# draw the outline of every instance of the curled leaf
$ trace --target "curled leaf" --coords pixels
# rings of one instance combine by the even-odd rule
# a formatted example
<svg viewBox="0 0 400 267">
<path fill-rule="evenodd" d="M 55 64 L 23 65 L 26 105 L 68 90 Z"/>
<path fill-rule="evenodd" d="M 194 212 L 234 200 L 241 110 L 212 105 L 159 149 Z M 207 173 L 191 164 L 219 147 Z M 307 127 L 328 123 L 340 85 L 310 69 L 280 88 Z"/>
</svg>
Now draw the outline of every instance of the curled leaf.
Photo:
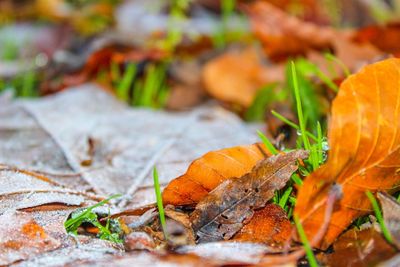
<svg viewBox="0 0 400 267">
<path fill-rule="evenodd" d="M 163 202 L 165 205 L 170 204 L 177 206 L 191 205 L 195 204 L 199 201 L 222 182 L 229 178 L 235 177 L 239 177 L 249 172 L 257 162 L 265 158 L 268 154 L 264 146 L 260 144 L 254 144 L 246 146 L 238 146 L 220 150 L 209 152 L 192 162 L 186 173 L 170 182 L 163 192 Z"/>
<path fill-rule="evenodd" d="M 343 198 L 336 204 L 324 238 L 319 246 L 326 249 L 337 237 L 355 219 L 371 211 L 371 205 L 365 194 L 365 190 L 395 191 L 399 184 L 400 148 L 400 86 L 400 59 L 389 59 L 365 67 L 358 73 L 349 77 L 342 85 L 332 107 L 332 117 L 329 129 L 329 137 L 330 149 L 327 163 L 307 178 L 299 191 L 295 212 L 298 213 L 308 237 L 312 239 L 321 226 L 324 219 L 328 193 L 332 185 L 336 184 L 342 188 Z"/>
</svg>

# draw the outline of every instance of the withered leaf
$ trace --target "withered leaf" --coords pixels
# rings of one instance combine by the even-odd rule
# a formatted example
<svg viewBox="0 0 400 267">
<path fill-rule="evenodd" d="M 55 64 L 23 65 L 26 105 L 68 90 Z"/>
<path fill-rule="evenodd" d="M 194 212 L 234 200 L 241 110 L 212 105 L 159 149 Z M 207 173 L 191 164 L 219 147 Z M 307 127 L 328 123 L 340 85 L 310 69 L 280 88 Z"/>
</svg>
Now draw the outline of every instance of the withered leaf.
<svg viewBox="0 0 400 267">
<path fill-rule="evenodd" d="M 324 266 L 347 266 L 351 267 L 360 266 L 375 266 L 379 263 L 391 258 L 396 254 L 396 250 L 386 242 L 383 236 L 372 228 L 360 231 L 352 229 L 343 234 L 333 245 L 334 252 L 330 254 L 321 254 L 317 257 Z"/>
<path fill-rule="evenodd" d="M 265 158 L 269 154 L 263 144 L 254 144 L 253 145 L 239 146 L 209 152 L 192 162 L 185 174 L 177 178 L 170 182 L 163 192 L 163 202 L 166 204 L 171 204 L 175 206 L 194 205 L 222 182 L 227 179 L 234 177 L 239 177 L 249 172 L 257 162 Z"/>
<path fill-rule="evenodd" d="M 386 193 L 382 193 L 380 191 L 377 195 L 381 205 L 385 224 L 391 234 L 394 244 L 398 247 L 396 248 L 400 249 L 400 204 L 397 200 Z"/>
<path fill-rule="evenodd" d="M 400 143 L 400 86 L 400 59 L 389 59 L 366 66 L 358 73 L 353 75 L 343 82 L 332 107 L 332 116 L 328 134 L 330 146 L 329 156 L 326 164 L 305 179 L 303 186 L 299 190 L 295 211 L 299 216 L 308 237 L 312 240 L 324 222 L 326 205 L 330 188 L 333 184 L 340 185 L 344 197 L 336 204 L 326 233 L 319 247 L 327 248 L 337 237 L 355 219 L 371 211 L 371 204 L 364 191 L 390 191 L 395 190 L 399 187 Z"/>
<path fill-rule="evenodd" d="M 225 181 L 212 191 L 198 203 L 195 210 L 190 217 L 193 229 L 200 243 L 229 239 L 242 228 L 244 223 L 252 217 L 255 209 L 262 208 L 273 195 L 275 190 L 281 189 L 291 177 L 292 173 L 296 171 L 298 167 L 296 163 L 297 159 L 305 159 L 308 155 L 307 151 L 299 150 L 283 154 L 272 156 L 258 163 L 251 172 L 237 179 L 229 179 Z"/>
<path fill-rule="evenodd" d="M 290 222 L 285 211 L 279 206 L 275 204 L 268 204 L 263 208 L 255 211 L 253 216 L 249 222 L 250 223 L 245 224 L 241 230 L 233 237 L 233 240 L 238 241 L 245 242 L 264 243 L 270 246 L 275 247 L 282 247 L 286 241 L 290 239 L 291 235 L 291 231 L 292 227 Z"/>
<path fill-rule="evenodd" d="M 18 260 L 24 259 L 47 251 L 56 249 L 61 245 L 60 241 L 53 238 L 37 223 L 31 215 L 27 213 L 10 211 L 0 215 L 0 265 L 4 265 L 12 263 Z"/>
</svg>

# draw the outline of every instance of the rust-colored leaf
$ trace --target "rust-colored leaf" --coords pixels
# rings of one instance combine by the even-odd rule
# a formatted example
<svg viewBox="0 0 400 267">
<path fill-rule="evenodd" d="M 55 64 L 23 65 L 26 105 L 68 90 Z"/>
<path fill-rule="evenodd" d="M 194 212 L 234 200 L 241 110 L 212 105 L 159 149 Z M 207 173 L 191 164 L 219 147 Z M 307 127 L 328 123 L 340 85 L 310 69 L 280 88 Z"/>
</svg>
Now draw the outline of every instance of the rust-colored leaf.
<svg viewBox="0 0 400 267">
<path fill-rule="evenodd" d="M 400 55 L 400 23 L 399 22 L 395 23 L 391 23 L 387 25 L 381 26 L 383 25 L 373 25 L 365 27 L 359 30 L 354 36 L 354 40 L 362 43 L 364 42 L 368 42 L 372 44 L 382 51 L 387 53 L 391 53 L 396 55 Z"/>
<path fill-rule="evenodd" d="M 327 198 L 330 187 L 334 184 L 340 185 L 344 196 L 335 206 L 326 234 L 319 246 L 326 249 L 348 225 L 355 219 L 371 211 L 371 205 L 365 194 L 365 190 L 376 191 L 374 190 L 387 191 L 396 190 L 399 184 L 400 146 L 400 86 L 400 59 L 388 59 L 387 60 L 366 66 L 357 74 L 353 75 L 342 83 L 337 98 L 333 101 L 332 116 L 329 129 L 329 140 L 331 149 L 327 163 L 307 178 L 299 191 L 295 212 L 298 213 L 309 239 L 313 238 L 324 220 Z"/>
<path fill-rule="evenodd" d="M 276 246 L 281 247 L 284 243 L 290 239 L 291 233 L 291 224 L 287 217 L 286 212 L 279 206 L 275 204 L 267 204 L 264 208 L 255 211 L 253 216 L 248 224 L 244 225 L 242 229 L 234 236 L 233 240 L 239 241 L 259 243 L 265 243 L 270 246 Z"/>
<path fill-rule="evenodd" d="M 318 258 L 324 266 L 375 266 L 379 263 L 392 257 L 396 254 L 396 250 L 386 242 L 382 235 L 371 228 L 360 231 L 352 229 L 343 234 L 333 245 L 334 252 L 330 254 L 321 254 Z"/>
<path fill-rule="evenodd" d="M 177 178 L 170 182 L 163 192 L 163 202 L 166 204 L 171 204 L 175 206 L 193 205 L 197 203 L 211 191 L 228 178 L 239 177 L 249 172 L 257 162 L 265 158 L 268 154 L 266 148 L 260 144 L 254 144 L 246 146 L 238 146 L 209 152 L 192 162 L 185 174 Z"/>
<path fill-rule="evenodd" d="M 197 204 L 195 211 L 191 214 L 190 218 L 194 232 L 197 236 L 199 242 L 208 242 L 229 239 L 242 228 L 244 223 L 252 217 L 255 209 L 262 208 L 273 195 L 275 191 L 281 189 L 291 177 L 292 173 L 296 171 L 298 167 L 296 161 L 307 157 L 308 153 L 302 150 L 297 150 L 288 153 L 272 156 L 260 162 L 253 168 L 251 172 L 236 179 L 227 179 L 211 192 Z"/>
</svg>

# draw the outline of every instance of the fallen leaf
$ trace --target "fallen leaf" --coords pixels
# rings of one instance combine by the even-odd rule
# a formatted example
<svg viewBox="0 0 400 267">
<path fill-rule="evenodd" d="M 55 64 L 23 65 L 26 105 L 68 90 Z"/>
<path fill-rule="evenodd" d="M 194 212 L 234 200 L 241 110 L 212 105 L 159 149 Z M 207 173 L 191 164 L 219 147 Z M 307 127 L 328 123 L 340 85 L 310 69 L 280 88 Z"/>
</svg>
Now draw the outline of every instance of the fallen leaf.
<svg viewBox="0 0 400 267">
<path fill-rule="evenodd" d="M 204 67 L 202 77 L 206 91 L 212 96 L 223 102 L 239 105 L 243 107 L 249 107 L 253 101 L 257 91 L 267 84 L 284 80 L 284 65 L 268 66 L 262 63 L 262 57 L 255 48 L 249 47 L 242 51 L 230 51 L 208 62 Z"/>
<path fill-rule="evenodd" d="M 54 203 L 61 203 L 66 205 L 77 206 L 84 204 L 86 198 L 90 198 L 89 195 L 63 187 L 49 180 L 45 177 L 37 176 L 28 173 L 21 172 L 17 170 L 0 169 L 0 215 L 10 209 L 21 209 Z M 92 196 L 92 199 L 96 200 L 99 198 Z"/>
<path fill-rule="evenodd" d="M 298 167 L 296 163 L 297 159 L 305 159 L 309 154 L 302 150 L 296 150 L 289 153 L 272 156 L 260 162 L 253 168 L 251 172 L 235 179 L 227 179 L 212 191 L 198 203 L 195 210 L 190 216 L 193 229 L 198 239 L 199 243 L 231 239 L 230 238 L 239 231 L 248 220 L 252 218 L 255 209 L 264 207 L 266 203 L 274 194 L 275 190 L 281 189 L 291 177 Z"/>
<path fill-rule="evenodd" d="M 330 122 L 328 135 L 330 150 L 326 164 L 306 178 L 303 185 L 299 191 L 295 211 L 299 216 L 308 237 L 311 240 L 322 225 L 325 215 L 325 211 L 328 193 L 332 185 L 337 184 L 343 192 L 343 198 L 336 204 L 326 233 L 319 247 L 327 248 L 337 237 L 356 218 L 371 212 L 371 205 L 364 191 L 392 191 L 398 188 L 399 173 L 398 173 L 400 146 L 400 120 L 399 115 L 400 91 L 398 84 L 400 80 L 400 59 L 387 59 L 387 60 L 366 66 L 358 73 L 349 77 L 341 86 L 338 94 L 332 105 L 332 117 Z"/>
<path fill-rule="evenodd" d="M 11 211 L 0 215 L 0 265 L 7 265 L 19 260 L 27 259 L 29 257 L 49 251 L 58 248 L 62 243 L 48 235 L 45 231 L 33 218 L 30 214 Z"/>
<path fill-rule="evenodd" d="M 233 240 L 243 242 L 264 243 L 270 246 L 275 247 L 281 247 L 290 239 L 291 235 L 291 231 L 292 227 L 290 222 L 285 211 L 279 206 L 275 204 L 268 204 L 263 208 L 254 212 L 254 214 L 249 223 L 245 224 L 240 230 L 233 238 Z"/>
<path fill-rule="evenodd" d="M 293 16 L 291 16 L 268 3 L 264 1 L 258 1 L 247 8 L 251 19 L 253 31 L 261 42 L 265 52 L 270 58 L 277 61 L 296 56 L 306 56 L 309 60 L 317 65 L 323 72 L 328 73 L 328 63 L 321 52 L 326 51 L 331 52 L 351 70 L 357 70 L 360 66 L 373 60 L 384 54 L 369 43 L 365 43 L 355 42 L 353 39 L 355 32 L 350 30 L 337 30 L 331 27 L 325 26 L 320 26 L 313 23 L 306 22 Z M 336 66 L 338 74 L 342 72 L 339 66 Z"/>
<path fill-rule="evenodd" d="M 394 244 L 396 245 L 399 250 L 400 248 L 400 204 L 396 199 L 385 193 L 383 193 L 379 192 L 377 196 L 380 202 L 382 209 L 384 222 L 389 231 L 390 232 L 393 239 Z"/>
<path fill-rule="evenodd" d="M 196 204 L 211 191 L 224 181 L 233 177 L 239 177 L 249 172 L 257 162 L 265 158 L 269 154 L 263 145 L 259 144 L 244 146 L 238 146 L 209 152 L 192 162 L 185 174 L 171 181 L 164 190 L 162 195 L 164 204 L 170 204 L 176 206 L 192 205 Z"/>
<path fill-rule="evenodd" d="M 375 266 L 379 263 L 391 258 L 396 254 L 396 250 L 386 242 L 382 235 L 371 228 L 360 231 L 352 229 L 343 234 L 333 245 L 333 252 L 329 254 L 320 254 L 318 258 L 323 266 L 346 266 L 350 267 L 361 266 Z"/>
<path fill-rule="evenodd" d="M 0 105 L 0 151 L 0 162 L 5 165 L 20 166 L 24 169 L 43 174 L 63 186 L 81 191 L 98 193 L 103 196 L 119 193 L 132 194 L 121 206 L 127 209 L 154 203 L 155 198 L 151 171 L 155 164 L 160 172 L 160 182 L 163 187 L 172 179 L 182 174 L 191 162 L 206 152 L 249 142 L 254 142 L 258 139 L 255 133 L 233 114 L 215 105 L 202 106 L 187 112 L 173 113 L 143 109 L 130 109 L 93 84 L 85 84 L 73 89 L 69 89 L 61 93 L 36 100 L 15 101 L 8 105 Z M 84 164 L 89 158 L 91 165 Z"/>
<path fill-rule="evenodd" d="M 386 25 L 373 25 L 362 28 L 358 30 L 353 38 L 357 42 L 363 43 L 367 42 L 370 43 L 376 47 L 380 50 L 384 52 L 393 54 L 399 56 L 400 54 L 400 22 L 395 23 L 390 23 Z"/>
<path fill-rule="evenodd" d="M 274 252 L 269 247 L 264 245 L 251 243 L 237 242 L 212 242 L 208 243 L 199 244 L 195 246 L 184 246 L 177 249 L 177 252 L 192 255 L 190 254 L 194 254 L 205 259 L 216 261 L 217 265 L 231 266 L 253 264 L 257 264 L 261 260 L 263 255 L 269 252 Z"/>
<path fill-rule="evenodd" d="M 313 23 L 306 22 L 288 14 L 276 7 L 266 1 L 256 1 L 250 5 L 246 9 L 250 17 L 252 29 L 256 36 L 262 43 L 264 50 L 268 57 L 275 61 L 286 59 L 291 56 L 305 55 L 308 50 L 328 50 L 332 48 L 331 43 L 335 35 L 335 31 L 329 27 L 321 27 Z"/>
</svg>

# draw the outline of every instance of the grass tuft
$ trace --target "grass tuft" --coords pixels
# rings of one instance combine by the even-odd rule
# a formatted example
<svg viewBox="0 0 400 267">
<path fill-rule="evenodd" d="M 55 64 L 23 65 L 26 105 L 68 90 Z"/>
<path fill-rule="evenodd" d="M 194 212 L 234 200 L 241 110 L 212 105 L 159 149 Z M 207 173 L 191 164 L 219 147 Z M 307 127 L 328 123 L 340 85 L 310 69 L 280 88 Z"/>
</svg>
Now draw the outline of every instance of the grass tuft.
<svg viewBox="0 0 400 267">
<path fill-rule="evenodd" d="M 110 200 L 121 196 L 120 194 L 116 194 L 92 206 L 83 209 L 73 213 L 70 218 L 63 224 L 67 232 L 74 235 L 77 235 L 77 231 L 80 226 L 84 223 L 89 223 L 93 225 L 99 229 L 99 238 L 105 240 L 117 243 L 122 243 L 122 241 L 119 237 L 119 233 L 113 233 L 110 228 L 110 219 L 107 220 L 106 226 L 104 226 L 99 222 L 97 214 L 92 211 L 96 208 L 102 206 L 109 202 Z"/>
</svg>

